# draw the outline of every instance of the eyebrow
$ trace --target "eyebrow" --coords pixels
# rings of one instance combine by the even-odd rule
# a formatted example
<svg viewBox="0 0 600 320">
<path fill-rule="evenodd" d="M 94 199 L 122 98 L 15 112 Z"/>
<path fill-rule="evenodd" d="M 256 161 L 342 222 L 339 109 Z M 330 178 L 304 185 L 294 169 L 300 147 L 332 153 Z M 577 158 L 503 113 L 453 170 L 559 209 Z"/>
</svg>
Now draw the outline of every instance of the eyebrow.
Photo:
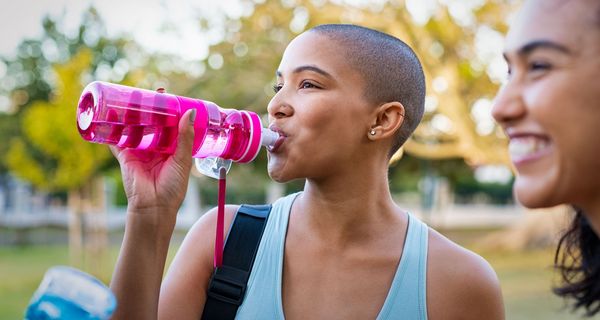
<svg viewBox="0 0 600 320">
<path fill-rule="evenodd" d="M 548 49 L 556 51 L 565 54 L 570 55 L 571 51 L 567 47 L 552 41 L 548 40 L 536 40 L 525 44 L 516 51 L 519 56 L 525 56 L 530 54 L 534 51 L 538 49 Z M 503 54 L 506 60 L 507 54 L 506 52 Z"/>
<path fill-rule="evenodd" d="M 299 73 L 305 71 L 311 71 L 322 75 L 326 77 L 333 78 L 333 76 L 324 70 L 320 68 L 313 65 L 303 65 L 305 66 L 300 66 L 294 69 L 292 73 Z M 278 77 L 282 77 L 282 74 L 280 70 L 276 71 L 276 76 Z"/>
</svg>

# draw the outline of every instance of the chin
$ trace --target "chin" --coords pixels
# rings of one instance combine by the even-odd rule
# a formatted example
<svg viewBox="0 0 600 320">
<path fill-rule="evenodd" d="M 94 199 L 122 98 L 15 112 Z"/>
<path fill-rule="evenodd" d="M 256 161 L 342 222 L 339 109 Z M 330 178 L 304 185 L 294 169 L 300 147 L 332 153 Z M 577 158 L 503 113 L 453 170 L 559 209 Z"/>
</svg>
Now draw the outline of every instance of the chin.
<svg viewBox="0 0 600 320">
<path fill-rule="evenodd" d="M 289 181 L 289 179 L 286 179 L 278 175 L 274 174 L 273 175 L 270 171 L 269 173 L 269 177 L 274 181 L 278 183 L 285 183 Z"/>
<path fill-rule="evenodd" d="M 274 181 L 280 183 L 284 183 L 289 181 L 290 179 L 285 176 L 283 170 L 281 170 L 281 168 L 276 167 L 272 167 L 269 162 L 269 164 L 267 169 L 269 177 Z"/>
<path fill-rule="evenodd" d="M 273 181 L 280 183 L 285 183 L 290 181 L 296 177 L 290 176 L 295 174 L 291 170 L 290 172 L 291 167 L 289 162 L 284 160 L 279 157 L 273 156 L 269 156 L 267 164 L 267 170 L 268 174 Z"/>
<path fill-rule="evenodd" d="M 556 188 L 550 184 L 544 183 L 538 180 L 519 177 L 516 178 L 514 186 L 514 193 L 518 202 L 524 206 L 531 209 L 551 207 L 564 203 L 564 202 L 557 198 L 553 191 Z"/>
</svg>

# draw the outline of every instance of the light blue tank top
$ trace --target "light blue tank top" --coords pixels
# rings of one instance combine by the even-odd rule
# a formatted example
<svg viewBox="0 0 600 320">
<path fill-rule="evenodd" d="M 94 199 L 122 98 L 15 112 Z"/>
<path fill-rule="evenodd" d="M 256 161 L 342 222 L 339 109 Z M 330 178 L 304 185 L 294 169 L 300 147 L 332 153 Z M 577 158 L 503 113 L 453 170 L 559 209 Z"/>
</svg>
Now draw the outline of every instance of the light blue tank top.
<svg viewBox="0 0 600 320">
<path fill-rule="evenodd" d="M 236 319 L 248 320 L 265 319 L 284 319 L 283 307 L 281 294 L 284 247 L 290 211 L 294 200 L 298 193 L 277 200 L 273 205 L 257 254 L 249 280 L 245 298 L 237 313 Z M 426 225 L 409 214 L 408 229 L 402 256 L 391 286 L 383 306 L 376 320 L 396 319 L 427 320 L 426 289 L 426 281 L 428 234 L 428 229 Z"/>
</svg>

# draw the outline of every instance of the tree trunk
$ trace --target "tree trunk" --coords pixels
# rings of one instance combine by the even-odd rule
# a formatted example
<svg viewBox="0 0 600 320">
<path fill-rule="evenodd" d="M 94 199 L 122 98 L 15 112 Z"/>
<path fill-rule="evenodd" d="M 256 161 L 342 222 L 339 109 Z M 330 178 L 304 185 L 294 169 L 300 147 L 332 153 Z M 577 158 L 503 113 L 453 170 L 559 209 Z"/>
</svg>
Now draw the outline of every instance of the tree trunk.
<svg viewBox="0 0 600 320">
<path fill-rule="evenodd" d="M 108 243 L 106 206 L 105 185 L 103 178 L 95 178 L 88 184 L 79 188 L 69 191 L 68 196 L 69 218 L 69 255 L 70 265 L 86 270 L 95 275 L 101 275 L 106 268 Z"/>
<path fill-rule="evenodd" d="M 192 175 L 191 175 L 189 179 L 188 186 L 182 207 L 180 210 L 180 217 L 193 221 L 196 221 L 203 213 L 201 200 L 198 183 L 198 178 Z"/>
<path fill-rule="evenodd" d="M 108 246 L 107 219 L 107 205 L 106 192 L 107 184 L 105 178 L 101 177 L 93 180 L 92 186 L 89 191 L 88 196 L 85 200 L 85 230 L 84 239 L 86 268 L 92 274 L 99 276 L 108 268 L 107 262 Z"/>
<path fill-rule="evenodd" d="M 69 216 L 68 223 L 69 262 L 71 266 L 77 267 L 81 267 L 82 263 L 82 249 L 83 245 L 82 224 L 82 201 L 81 197 L 82 191 L 82 187 L 68 192 L 68 212 Z"/>
<path fill-rule="evenodd" d="M 272 203 L 283 196 L 285 191 L 284 185 L 273 181 L 271 181 L 267 184 L 266 191 L 266 203 Z"/>
</svg>

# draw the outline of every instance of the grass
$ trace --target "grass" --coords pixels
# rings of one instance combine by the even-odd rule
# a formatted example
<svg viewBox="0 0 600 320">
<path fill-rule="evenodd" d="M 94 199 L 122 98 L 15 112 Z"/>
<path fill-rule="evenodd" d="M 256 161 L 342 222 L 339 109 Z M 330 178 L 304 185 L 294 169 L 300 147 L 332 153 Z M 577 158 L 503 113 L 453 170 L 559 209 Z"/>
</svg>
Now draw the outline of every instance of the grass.
<svg viewBox="0 0 600 320">
<path fill-rule="evenodd" d="M 579 317 L 571 312 L 562 299 L 552 294 L 551 289 L 555 274 L 551 266 L 553 257 L 553 249 L 518 252 L 477 252 L 489 261 L 495 270 L 499 277 L 503 293 L 505 306 L 507 313 L 507 319 L 516 320 L 546 319 L 550 320 L 574 319 Z"/>
<path fill-rule="evenodd" d="M 67 250 L 64 246 L 58 247 L 39 247 L 6 247 L 0 249 L 0 319 L 22 319 L 24 311 L 33 292 L 40 282 L 44 273 L 50 266 L 67 264 L 68 258 Z"/>
<path fill-rule="evenodd" d="M 44 274 L 50 267 L 58 265 L 69 265 L 68 247 L 62 245 L 52 246 L 37 246 L 30 246 L 0 247 L 0 320 L 22 319 L 29 300 L 40 283 Z M 104 257 L 98 267 L 98 262 L 85 259 L 82 266 L 74 266 L 91 274 L 106 284 L 110 282 L 111 273 L 118 254 L 118 247 L 113 247 Z M 168 263 L 172 260 L 177 248 L 169 250 Z"/>
<path fill-rule="evenodd" d="M 551 288 L 553 273 L 551 266 L 553 251 L 548 249 L 522 252 L 489 252 L 475 250 L 492 264 L 500 279 L 507 312 L 507 319 L 516 320 L 542 319 L 547 320 L 578 319 L 576 315 L 569 313 L 561 299 L 552 295 Z M 46 270 L 51 266 L 68 264 L 69 259 L 67 247 L 63 246 L 27 246 L 23 247 L 0 247 L 0 319 L 21 319 L 31 296 L 39 284 Z M 107 284 L 119 249 L 114 246 L 104 259 L 106 267 L 99 271 L 93 272 L 85 265 L 81 268 L 93 274 Z M 169 254 L 171 258 L 176 248 L 172 248 Z"/>
</svg>

